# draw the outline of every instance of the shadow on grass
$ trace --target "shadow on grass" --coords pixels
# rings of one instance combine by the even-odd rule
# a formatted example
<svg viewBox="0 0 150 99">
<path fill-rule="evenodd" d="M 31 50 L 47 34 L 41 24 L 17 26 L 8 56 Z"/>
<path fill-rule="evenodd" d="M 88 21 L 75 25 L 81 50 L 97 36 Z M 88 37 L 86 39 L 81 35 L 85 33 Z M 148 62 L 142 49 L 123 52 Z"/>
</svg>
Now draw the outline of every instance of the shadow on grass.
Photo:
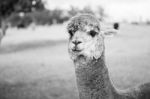
<svg viewBox="0 0 150 99">
<path fill-rule="evenodd" d="M 77 97 L 77 93 L 76 93 L 74 88 L 72 86 L 71 88 L 67 86 L 67 82 L 62 80 L 53 81 L 49 80 L 41 80 L 43 81 L 39 80 L 41 81 L 36 81 L 28 83 L 21 82 L 15 83 L 10 83 L 6 82 L 0 83 L 0 99 L 78 99 Z"/>
<path fill-rule="evenodd" d="M 67 43 L 67 41 L 66 40 L 62 40 L 56 41 L 48 40 L 46 41 L 35 41 L 29 42 L 18 44 L 14 44 L 0 47 L 0 54 L 4 54 L 16 52 L 21 51 L 32 49 L 40 48 L 41 47 L 45 47 L 58 45 L 63 43 Z"/>
<path fill-rule="evenodd" d="M 12 84 L 8 83 L 4 82 L 6 83 L 0 83 L 0 99 L 43 99 L 41 98 L 45 99 L 49 99 L 47 98 L 39 92 L 36 90 L 35 91 L 35 86 L 31 84 L 22 83 L 18 83 Z"/>
</svg>

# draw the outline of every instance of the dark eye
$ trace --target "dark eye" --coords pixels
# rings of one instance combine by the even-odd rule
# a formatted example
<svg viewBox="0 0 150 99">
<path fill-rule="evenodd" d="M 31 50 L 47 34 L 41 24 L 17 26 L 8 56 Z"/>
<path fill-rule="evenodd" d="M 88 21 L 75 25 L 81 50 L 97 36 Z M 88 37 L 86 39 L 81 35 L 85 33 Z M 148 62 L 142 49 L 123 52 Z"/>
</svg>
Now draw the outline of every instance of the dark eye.
<svg viewBox="0 0 150 99">
<path fill-rule="evenodd" d="M 70 35 L 71 38 L 73 36 L 73 32 L 74 31 L 70 30 L 68 32 Z"/>
<path fill-rule="evenodd" d="M 89 30 L 89 35 L 92 35 L 90 36 L 95 37 L 96 34 L 98 34 L 96 31 L 92 30 L 90 32 Z"/>
</svg>

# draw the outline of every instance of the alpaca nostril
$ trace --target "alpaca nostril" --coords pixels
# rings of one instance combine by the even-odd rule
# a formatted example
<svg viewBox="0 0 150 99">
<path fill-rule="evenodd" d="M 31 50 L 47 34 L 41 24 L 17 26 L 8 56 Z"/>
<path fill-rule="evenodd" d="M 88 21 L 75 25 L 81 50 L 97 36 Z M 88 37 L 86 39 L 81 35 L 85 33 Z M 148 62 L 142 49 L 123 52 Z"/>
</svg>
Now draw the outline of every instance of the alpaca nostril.
<svg viewBox="0 0 150 99">
<path fill-rule="evenodd" d="M 77 45 L 83 42 L 79 41 L 72 41 L 73 44 Z"/>
</svg>

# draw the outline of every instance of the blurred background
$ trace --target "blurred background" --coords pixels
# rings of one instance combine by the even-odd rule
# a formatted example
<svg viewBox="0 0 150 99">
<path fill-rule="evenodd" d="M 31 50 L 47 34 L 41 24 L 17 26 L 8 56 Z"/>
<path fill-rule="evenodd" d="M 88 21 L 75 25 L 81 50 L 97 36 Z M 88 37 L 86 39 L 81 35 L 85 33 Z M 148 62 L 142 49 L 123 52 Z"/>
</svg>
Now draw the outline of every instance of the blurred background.
<svg viewBox="0 0 150 99">
<path fill-rule="evenodd" d="M 78 94 L 77 90 L 73 63 L 70 58 L 68 54 L 67 46 L 68 38 L 68 34 L 66 30 L 66 26 L 69 19 L 75 15 L 81 13 L 89 13 L 97 16 L 101 23 L 101 31 L 107 31 L 105 34 L 106 58 L 107 65 L 110 73 L 110 76 L 114 85 L 120 89 L 124 89 L 134 87 L 139 84 L 150 82 L 150 31 L 150 14 L 148 10 L 150 9 L 150 0 L 0 0 L 0 99 L 78 99 Z"/>
</svg>

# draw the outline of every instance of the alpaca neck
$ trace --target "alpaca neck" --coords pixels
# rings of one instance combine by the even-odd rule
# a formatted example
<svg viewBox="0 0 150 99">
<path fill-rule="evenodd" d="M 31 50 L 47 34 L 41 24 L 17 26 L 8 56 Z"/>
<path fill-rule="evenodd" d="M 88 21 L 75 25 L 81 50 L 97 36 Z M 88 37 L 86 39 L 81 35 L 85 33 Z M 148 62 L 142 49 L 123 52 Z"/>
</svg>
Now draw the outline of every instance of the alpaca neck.
<svg viewBox="0 0 150 99">
<path fill-rule="evenodd" d="M 113 99 L 115 94 L 116 94 L 116 91 L 112 85 L 110 80 L 107 67 L 105 65 L 104 54 L 98 59 L 93 59 L 90 63 L 84 64 L 77 63 L 79 62 L 77 61 L 75 62 L 76 68 L 76 74 L 77 84 L 79 92 L 79 95 L 80 99 Z"/>
</svg>

